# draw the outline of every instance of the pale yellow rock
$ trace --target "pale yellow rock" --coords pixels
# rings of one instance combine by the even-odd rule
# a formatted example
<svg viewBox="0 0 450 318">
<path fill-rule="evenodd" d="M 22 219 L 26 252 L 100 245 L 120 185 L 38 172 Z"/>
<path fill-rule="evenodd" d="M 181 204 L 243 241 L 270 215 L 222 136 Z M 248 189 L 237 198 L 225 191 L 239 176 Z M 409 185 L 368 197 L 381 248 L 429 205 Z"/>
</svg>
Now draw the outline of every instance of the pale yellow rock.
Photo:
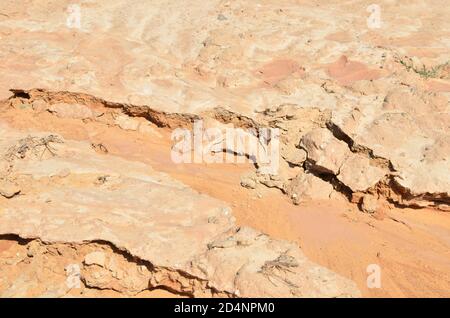
<svg viewBox="0 0 450 318">
<path fill-rule="evenodd" d="M 97 265 L 101 267 L 104 267 L 105 265 L 106 256 L 105 256 L 104 252 L 98 251 L 94 251 L 96 252 L 92 252 L 86 255 L 84 259 L 84 264 L 89 265 Z"/>
<path fill-rule="evenodd" d="M 361 206 L 362 210 L 367 213 L 374 213 L 377 211 L 378 205 L 377 199 L 375 196 L 371 195 L 364 195 L 362 199 Z"/>
<path fill-rule="evenodd" d="M 386 169 L 375 166 L 370 163 L 370 159 L 366 156 L 361 154 L 352 154 L 343 164 L 337 177 L 340 181 L 350 188 L 353 192 L 363 192 L 374 186 L 388 173 Z"/>
<path fill-rule="evenodd" d="M 313 169 L 320 173 L 329 173 L 337 175 L 342 164 L 351 153 L 351 152 L 347 144 L 335 138 L 329 130 L 325 128 L 318 128 L 307 133 L 302 139 L 300 145 L 306 151 L 308 160 L 313 164 Z"/>
<path fill-rule="evenodd" d="M 4 197 L 9 199 L 14 197 L 15 195 L 19 194 L 21 190 L 19 186 L 13 182 L 5 180 L 0 180 L 0 195 L 2 195 Z"/>
<path fill-rule="evenodd" d="M 307 157 L 307 154 L 305 150 L 301 149 L 298 148 L 292 145 L 283 149 L 282 150 L 282 157 L 288 162 L 292 164 L 297 165 L 299 166 L 303 164 Z"/>
<path fill-rule="evenodd" d="M 117 115 L 115 119 L 115 124 L 119 126 L 121 128 L 125 130 L 131 130 L 135 131 L 138 130 L 140 123 L 136 118 L 134 118 L 121 114 L 119 115 Z"/>
<path fill-rule="evenodd" d="M 65 118 L 83 119 L 92 118 L 94 115 L 92 110 L 86 106 L 78 104 L 57 103 L 59 104 L 54 104 L 47 107 L 47 110 L 51 112 L 56 114 L 58 117 Z"/>
<path fill-rule="evenodd" d="M 333 187 L 330 183 L 326 182 L 315 176 L 309 173 L 300 173 L 290 184 L 288 187 L 288 191 L 294 203 L 300 203 L 300 202 L 313 199 L 314 200 L 324 200 L 329 199 L 331 194 L 333 191 Z"/>
</svg>

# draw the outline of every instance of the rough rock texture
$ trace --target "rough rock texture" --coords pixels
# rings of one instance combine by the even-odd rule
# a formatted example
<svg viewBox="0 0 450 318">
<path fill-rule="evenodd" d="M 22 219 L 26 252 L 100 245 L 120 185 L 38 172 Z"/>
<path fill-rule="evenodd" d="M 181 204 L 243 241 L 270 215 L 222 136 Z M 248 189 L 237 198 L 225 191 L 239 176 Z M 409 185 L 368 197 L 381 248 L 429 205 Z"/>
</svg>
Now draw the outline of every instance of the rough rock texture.
<svg viewBox="0 0 450 318">
<path fill-rule="evenodd" d="M 364 195 L 362 199 L 361 206 L 362 210 L 367 213 L 375 213 L 377 209 L 378 206 L 376 197 L 371 195 Z"/>
<path fill-rule="evenodd" d="M 10 181 L 6 180 L 2 180 L 0 184 L 0 195 L 1 195 L 6 198 L 11 198 L 20 193 L 20 187 L 18 187 L 18 185 Z"/>
<path fill-rule="evenodd" d="M 296 204 L 300 203 L 301 201 L 314 199 L 318 200 L 329 199 L 333 191 L 333 186 L 329 183 L 322 180 L 309 173 L 304 173 L 298 175 L 292 180 L 287 188 L 287 192 Z"/>
<path fill-rule="evenodd" d="M 131 294 L 155 287 L 164 286 L 180 293 L 198 296 L 218 295 L 227 296 L 312 296 L 317 297 L 358 296 L 358 291 L 352 282 L 307 260 L 297 246 L 287 242 L 274 240 L 263 234 L 248 228 L 236 228 L 230 209 L 221 202 L 196 192 L 163 174 L 152 170 L 151 166 L 96 152 L 88 143 L 64 140 L 55 135 L 39 132 L 26 135 L 2 124 L 0 142 L 3 160 L 10 163 L 8 170 L 2 172 L 2 177 L 20 184 L 20 195 L 0 200 L 0 235 L 14 234 L 24 239 L 37 239 L 47 244 L 85 244 L 89 242 L 107 242 L 132 258 L 138 259 L 142 266 L 131 267 L 125 275 L 114 270 L 114 265 L 103 252 L 92 252 L 84 256 L 82 278 L 87 286 L 115 290 Z"/>
<path fill-rule="evenodd" d="M 204 119 L 205 127 L 276 128 L 280 130 L 280 169 L 274 174 L 251 173 L 241 179 L 242 186 L 256 190 L 261 185 L 282 190 L 296 205 L 309 198 L 314 200 L 345 197 L 369 212 L 375 209 L 374 197 L 402 207 L 450 209 L 450 103 L 449 6 L 442 0 L 412 0 L 406 5 L 389 0 L 377 1 L 381 19 L 376 27 L 369 26 L 371 1 L 282 0 L 250 1 L 193 0 L 181 8 L 178 0 L 82 1 L 76 4 L 69 0 L 20 0 L 0 2 L 0 99 L 7 108 L 54 114 L 56 120 L 75 119 L 87 124 L 95 121 L 156 138 L 155 124 L 161 127 L 191 127 L 195 120 Z M 49 132 L 35 132 L 32 136 L 9 130 L 7 139 L 1 140 L 5 158 L 0 164 L 0 201 L 7 209 L 1 213 L 0 229 L 18 231 L 13 214 L 26 219 L 17 235 L 42 239 L 43 244 L 60 242 L 60 235 L 77 246 L 88 240 L 103 239 L 129 254 L 160 266 L 174 265 L 175 256 L 166 251 L 165 258 L 155 257 L 163 248 L 160 237 L 191 248 L 180 257 L 178 270 L 196 274 L 195 278 L 212 285 L 182 286 L 175 282 L 173 289 L 188 293 L 208 290 L 229 295 L 238 293 L 212 274 L 207 262 L 202 272 L 189 262 L 200 255 L 216 235 L 237 235 L 232 220 L 220 212 L 224 206 L 152 170 L 148 166 L 109 156 L 105 145 L 63 141 Z M 183 231 L 172 234 L 174 221 L 154 198 L 162 196 L 171 213 L 182 213 Z M 123 231 L 121 223 L 139 227 L 147 238 L 159 237 L 144 247 L 138 230 L 127 232 L 126 239 L 117 240 L 115 231 Z M 151 206 L 163 223 L 142 222 Z M 258 283 L 253 265 L 245 268 L 244 280 Z M 99 283 L 94 276 L 84 280 L 91 285 L 108 286 L 108 279 Z M 134 290 L 142 289 L 149 273 L 144 271 Z M 91 218 L 83 212 L 93 205 L 100 216 Z M 175 194 L 188 206 L 182 211 L 176 207 Z M 76 226 L 85 230 L 74 233 L 64 231 L 65 226 Z M 209 251 L 203 258 L 217 261 L 222 258 Z M 163 279 L 166 287 L 173 278 L 153 278 L 153 286 Z M 184 213 L 193 213 L 200 206 L 202 213 L 188 218 Z M 218 217 L 219 223 L 204 223 L 210 216 Z M 287 287 L 274 293 L 297 294 Z M 265 251 L 271 243 L 267 242 L 258 247 Z M 235 257 L 240 264 L 248 255 Z M 116 214 L 115 206 L 128 212 Z M 80 218 L 72 218 L 73 210 L 80 214 Z M 250 293 L 246 287 L 241 286 L 238 291 Z M 21 209 L 22 205 L 33 207 L 30 211 Z M 251 239 L 258 235 L 245 231 Z"/>
<path fill-rule="evenodd" d="M 336 139 L 328 129 L 322 128 L 315 129 L 307 133 L 301 140 L 300 146 L 306 151 L 308 160 L 309 160 L 313 170 L 318 173 L 327 173 L 336 175 L 339 174 L 341 168 L 344 162 L 351 153 L 346 143 Z"/>
<path fill-rule="evenodd" d="M 313 4 L 308 1 L 265 1 L 257 4 L 244 1 L 192 1 L 180 11 L 178 1 L 162 0 L 147 2 L 137 1 L 81 2 L 75 10 L 70 0 L 42 1 L 21 0 L 17 3 L 4 2 L 0 3 L 1 21 L 0 47 L 2 54 L 0 97 L 7 98 L 11 88 L 28 89 L 41 88 L 57 92 L 52 111 L 59 116 L 71 115 L 87 119 L 92 114 L 79 106 L 73 107 L 68 115 L 67 105 L 84 99 L 123 108 L 127 113 L 148 118 L 159 125 L 176 126 L 203 117 L 211 117 L 225 123 L 247 127 L 268 125 L 283 130 L 282 159 L 294 166 L 301 167 L 306 157 L 298 148 L 301 137 L 313 128 L 325 128 L 323 118 L 339 140 L 328 139 L 329 147 L 324 153 L 308 154 L 319 163 L 310 167 L 323 169 L 337 176 L 341 162 L 325 163 L 339 158 L 327 153 L 344 151 L 341 141 L 348 143 L 351 152 L 362 152 L 371 159 L 371 167 L 382 161 L 385 174 L 367 167 L 367 162 L 358 161 L 358 169 L 368 170 L 372 178 L 366 182 L 351 180 L 359 174 L 345 170 L 339 179 L 349 191 L 370 191 L 375 184 L 382 197 L 404 206 L 448 206 L 450 183 L 448 153 L 449 129 L 450 57 L 448 53 L 449 23 L 447 17 L 449 8 L 441 1 L 414 0 L 406 7 L 388 0 L 376 2 L 380 9 L 380 25 L 370 26 L 370 0 L 347 3 L 322 1 Z M 125 122 L 119 117 L 116 125 L 134 130 L 147 128 L 136 122 Z M 289 185 L 289 179 L 282 177 L 278 185 L 282 189 Z M 320 111 L 322 118 L 315 122 L 310 120 Z"/>
<path fill-rule="evenodd" d="M 354 192 L 362 192 L 368 189 L 373 187 L 385 176 L 386 172 L 384 169 L 373 165 L 371 165 L 370 159 L 363 155 L 357 154 L 349 157 L 343 164 L 340 168 L 339 173 L 337 177 L 340 181 L 346 185 Z"/>
</svg>

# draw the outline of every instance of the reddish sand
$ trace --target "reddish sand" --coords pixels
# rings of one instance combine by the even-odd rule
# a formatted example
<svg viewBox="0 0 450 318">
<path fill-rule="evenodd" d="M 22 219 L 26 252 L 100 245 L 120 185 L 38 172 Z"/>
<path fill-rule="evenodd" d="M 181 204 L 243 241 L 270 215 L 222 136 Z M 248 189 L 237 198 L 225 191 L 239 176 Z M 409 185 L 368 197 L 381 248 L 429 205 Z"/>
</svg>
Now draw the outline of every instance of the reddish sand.
<svg viewBox="0 0 450 318">
<path fill-rule="evenodd" d="M 296 61 L 287 59 L 278 59 L 264 65 L 264 66 L 257 70 L 257 75 L 259 75 L 265 85 L 273 86 L 275 84 L 293 74 L 301 77 L 304 73 L 304 69 Z"/>
<path fill-rule="evenodd" d="M 198 191 L 228 202 L 239 224 L 254 227 L 276 238 L 285 239 L 297 242 L 310 259 L 356 281 L 364 296 L 369 297 L 389 297 L 450 296 L 450 217 L 448 213 L 429 210 L 398 209 L 385 205 L 383 212 L 384 218 L 375 218 L 359 211 L 355 205 L 342 201 L 308 202 L 298 206 L 293 205 L 278 190 L 266 189 L 259 191 L 245 189 L 239 185 L 241 175 L 253 167 L 249 165 L 225 164 L 174 164 L 170 159 L 170 132 L 159 128 L 162 138 L 145 136 L 133 131 L 128 131 L 94 122 L 83 122 L 73 119 L 56 119 L 53 115 L 45 112 L 37 114 L 29 110 L 11 110 L 1 113 L 0 119 L 17 128 L 28 130 L 42 130 L 61 134 L 64 138 L 101 143 L 107 147 L 110 154 L 122 156 L 151 164 L 154 169 L 165 172 L 187 184 Z M 366 283 L 367 275 L 366 271 L 368 264 L 378 264 L 381 268 L 382 289 L 368 289 Z M 159 294 L 145 293 L 141 296 L 169 296 L 162 290 Z M 0 250 L 9 244 L 1 241 Z"/>
<path fill-rule="evenodd" d="M 354 82 L 362 80 L 374 80 L 379 78 L 382 76 L 382 72 L 378 70 L 368 68 L 366 65 L 360 62 L 350 61 L 347 57 L 343 55 L 335 62 L 328 66 L 327 70 L 329 75 L 335 79 L 342 85 L 348 85 Z"/>
</svg>

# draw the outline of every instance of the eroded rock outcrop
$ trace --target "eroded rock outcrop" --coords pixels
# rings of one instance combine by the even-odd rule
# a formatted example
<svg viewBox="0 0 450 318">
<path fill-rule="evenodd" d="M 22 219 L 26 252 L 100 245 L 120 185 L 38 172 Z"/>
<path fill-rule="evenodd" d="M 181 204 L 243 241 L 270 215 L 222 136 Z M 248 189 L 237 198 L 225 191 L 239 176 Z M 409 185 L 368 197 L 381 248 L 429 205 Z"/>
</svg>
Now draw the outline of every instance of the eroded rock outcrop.
<svg viewBox="0 0 450 318">
<path fill-rule="evenodd" d="M 8 98 L 10 89 L 18 88 L 17 96 L 43 99 L 51 102 L 49 111 L 60 117 L 69 116 L 85 120 L 98 119 L 95 107 L 86 110 L 86 104 L 119 108 L 131 116 L 144 118 L 160 126 L 170 127 L 189 126 L 193 121 L 207 117 L 242 128 L 275 127 L 282 131 L 281 159 L 297 170 L 286 173 L 281 171 L 276 183 L 265 182 L 284 191 L 295 176 L 309 170 L 318 177 L 326 171 L 338 192 L 377 191 L 381 196 L 401 206 L 426 206 L 449 208 L 448 152 L 449 92 L 449 58 L 444 40 L 448 35 L 448 21 L 441 15 L 440 4 L 426 6 L 430 19 L 417 15 L 417 8 L 425 8 L 421 0 L 401 11 L 392 3 L 382 3 L 384 24 L 375 30 L 364 25 L 367 5 L 358 3 L 347 4 L 345 12 L 336 3 L 318 4 L 270 1 L 259 6 L 244 1 L 228 2 L 210 1 L 207 6 L 201 1 L 194 1 L 181 14 L 175 1 L 167 0 L 144 3 L 133 1 L 133 5 L 118 2 L 106 11 L 105 4 L 80 4 L 80 26 L 69 24 L 68 2 L 44 3 L 37 7 L 23 0 L 24 6 L 15 6 L 5 2 L 0 7 L 4 14 L 0 45 L 3 53 L 1 98 Z M 329 150 L 346 152 L 341 142 L 347 143 L 350 151 L 367 155 L 370 165 L 362 158 L 356 162 L 359 171 L 367 171 L 375 177 L 364 184 L 355 180 L 351 166 L 338 173 L 341 162 L 330 164 L 325 161 L 338 159 L 335 154 L 309 152 L 309 163 L 315 160 L 318 164 L 304 167 L 308 155 L 300 146 L 301 137 L 317 128 L 324 129 L 327 122 L 337 140 L 330 138 Z M 119 115 L 114 123 L 126 129 L 153 133 L 143 121 L 129 120 Z M 417 34 L 415 27 L 418 22 L 425 27 Z M 37 100 L 30 106 L 42 110 Z M 372 185 L 382 173 L 378 168 L 384 169 L 384 176 Z M 105 12 L 104 19 L 98 19 L 98 12 Z M 27 57 L 20 53 L 27 50 Z M 312 28 L 318 32 L 307 32 Z"/>
<path fill-rule="evenodd" d="M 38 240 L 48 247 L 57 244 L 78 246 L 98 242 L 106 242 L 116 250 L 116 254 L 94 251 L 85 255 L 81 263 L 81 278 L 88 287 L 114 290 L 130 294 L 135 294 L 147 289 L 163 286 L 179 293 L 197 296 L 299 296 L 331 297 L 360 295 L 353 283 L 307 260 L 298 247 L 290 243 L 275 240 L 252 229 L 236 227 L 231 211 L 225 204 L 195 191 L 142 163 L 125 160 L 105 153 L 98 153 L 87 143 L 68 140 L 44 132 L 27 135 L 2 124 L 0 142 L 4 160 L 11 162 L 8 171 L 2 171 L 2 176 L 20 185 L 20 195 L 1 199 L 0 235 L 14 234 L 23 239 Z"/>
<path fill-rule="evenodd" d="M 272 174 L 251 173 L 242 177 L 241 185 L 252 190 L 261 186 L 279 189 L 298 205 L 303 201 L 347 198 L 370 214 L 377 210 L 377 200 L 387 200 L 399 206 L 428 207 L 450 210 L 450 175 L 449 96 L 450 88 L 448 44 L 450 25 L 442 1 L 412 0 L 411 5 L 400 8 L 394 1 L 379 1 L 383 19 L 375 29 L 368 24 L 368 2 L 265 1 L 257 4 L 247 1 L 192 0 L 180 10 L 179 0 L 86 2 L 18 0 L 0 2 L 0 52 L 1 59 L 0 100 L 11 98 L 4 104 L 15 109 L 51 113 L 58 120 L 96 121 L 128 131 L 138 131 L 148 138 L 157 138 L 155 127 L 191 127 L 194 121 L 204 119 L 206 127 L 255 129 L 267 127 L 280 129 L 279 171 Z M 105 144 L 64 141 L 50 132 L 35 132 L 31 135 L 4 128 L 0 141 L 5 157 L 0 163 L 0 229 L 31 239 L 29 255 L 71 255 L 75 263 L 82 264 L 84 283 L 91 286 L 135 293 L 147 286 L 162 286 L 190 295 L 250 295 L 254 292 L 265 293 L 270 280 L 275 295 L 304 295 L 303 287 L 296 288 L 308 272 L 298 260 L 305 258 L 285 245 L 247 229 L 238 231 L 223 204 L 195 192 L 142 164 L 110 156 Z M 335 289 L 327 291 L 305 283 L 312 295 L 335 295 Z M 131 281 L 126 281 L 110 259 L 129 268 Z M 229 285 L 241 264 L 244 275 Z M 261 253 L 254 265 L 246 253 Z M 34 257 L 39 267 L 47 264 L 45 258 Z M 26 277 L 18 278 L 17 292 Z M 49 295 L 60 295 L 63 291 L 50 290 Z M 96 245 L 92 240 L 104 240 L 109 243 Z M 229 272 L 219 264 L 230 262 Z M 80 252 L 72 256 L 70 244 Z M 213 270 L 217 262 L 220 269 L 217 276 Z M 248 137 L 257 143 L 257 134 Z M 241 158 L 251 155 L 240 151 Z M 218 148 L 218 152 L 235 150 Z M 22 261 L 13 257 L 12 264 Z"/>
</svg>

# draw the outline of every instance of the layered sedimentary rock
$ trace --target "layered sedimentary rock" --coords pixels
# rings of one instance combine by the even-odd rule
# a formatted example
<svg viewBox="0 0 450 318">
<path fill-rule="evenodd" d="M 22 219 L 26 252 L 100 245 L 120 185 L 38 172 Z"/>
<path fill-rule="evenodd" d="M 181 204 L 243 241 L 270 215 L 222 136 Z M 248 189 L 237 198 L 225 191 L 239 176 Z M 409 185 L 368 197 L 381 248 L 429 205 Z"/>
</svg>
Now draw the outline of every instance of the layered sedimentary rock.
<svg viewBox="0 0 450 318">
<path fill-rule="evenodd" d="M 449 207 L 448 123 L 449 119 L 449 60 L 448 49 L 449 23 L 444 12 L 449 9 L 439 1 L 426 2 L 417 0 L 407 7 L 383 0 L 375 7 L 365 1 L 347 4 L 327 2 L 312 4 L 307 1 L 266 1 L 254 4 L 243 1 L 192 1 L 180 11 L 178 1 L 164 0 L 148 2 L 135 1 L 83 2 L 74 5 L 70 1 L 40 2 L 21 0 L 20 5 L 3 2 L 0 6 L 1 15 L 0 44 L 2 59 L 1 97 L 6 98 L 11 88 L 26 89 L 41 88 L 58 92 L 82 93 L 105 101 L 114 107 L 123 107 L 130 114 L 149 118 L 158 125 L 177 126 L 185 120 L 191 121 L 209 116 L 228 124 L 274 126 L 283 130 L 282 159 L 294 166 L 302 166 L 307 156 L 300 146 L 300 139 L 313 128 L 325 128 L 323 124 L 311 122 L 317 111 L 323 112 L 337 140 L 330 139 L 330 151 L 343 151 L 342 142 L 347 142 L 350 151 L 366 154 L 370 160 L 352 157 L 338 177 L 339 162 L 324 166 L 335 155 L 324 152 L 309 153 L 309 161 L 319 162 L 311 168 L 331 172 L 349 192 L 366 192 L 375 187 L 381 196 L 403 205 Z M 360 171 L 374 176 L 365 182 L 353 180 Z M 74 115 L 81 118 L 91 115 L 78 108 L 73 108 Z M 52 105 L 52 111 L 57 115 L 65 111 L 61 105 Z M 282 183 L 288 186 L 292 173 L 287 173 Z M 375 10 L 380 10 L 379 21 L 372 21 Z M 300 113 L 306 120 L 293 117 Z"/>
<path fill-rule="evenodd" d="M 378 197 L 400 206 L 427 207 L 450 210 L 450 105 L 449 8 L 441 1 L 414 0 L 406 6 L 390 1 L 378 1 L 380 20 L 374 26 L 372 1 L 342 2 L 316 1 L 190 1 L 182 7 L 175 0 L 141 1 L 48 1 L 21 0 L 0 2 L 0 99 L 9 107 L 53 114 L 56 120 L 69 118 L 83 122 L 98 121 L 132 131 L 139 131 L 148 138 L 156 137 L 155 127 L 191 127 L 195 120 L 204 120 L 205 127 L 256 129 L 266 127 L 280 130 L 279 171 L 268 175 L 256 171 L 242 177 L 241 184 L 251 190 L 261 186 L 278 188 L 296 204 L 309 200 L 347 198 L 369 213 L 376 212 Z M 81 254 L 73 259 L 82 265 L 84 283 L 91 286 L 134 293 L 160 285 L 191 295 L 304 295 L 333 296 L 356 293 L 350 283 L 323 269 L 312 275 L 312 286 L 304 282 L 310 269 L 318 268 L 307 261 L 298 249 L 248 229 L 237 230 L 225 204 L 199 194 L 143 164 L 109 156 L 106 146 L 65 140 L 49 132 L 33 132 L 31 136 L 3 127 L 0 196 L 3 210 L 0 214 L 0 228 L 3 234 L 12 234 L 31 239 L 45 251 L 54 247 L 66 252 L 72 243 Z M 126 282 L 111 263 L 111 259 L 128 264 L 130 258 L 137 258 L 142 266 L 131 267 L 131 282 Z M 329 276 L 331 284 L 315 285 L 316 281 Z"/>
<path fill-rule="evenodd" d="M 163 287 L 182 294 L 198 296 L 278 296 L 282 297 L 297 296 L 332 297 L 360 295 L 353 282 L 309 261 L 296 245 L 273 239 L 253 229 L 236 227 L 231 209 L 221 202 L 195 191 L 142 163 L 126 160 L 96 150 L 96 145 L 63 139 L 56 135 L 42 132 L 22 133 L 2 124 L 0 142 L 2 157 L 1 185 L 7 182 L 15 187 L 15 191 L 2 190 L 0 220 L 0 235 L 16 235 L 23 239 L 41 242 L 34 256 L 38 260 L 51 247 L 67 250 L 71 245 L 83 252 L 83 245 L 103 243 L 114 248 L 116 253 L 106 252 L 104 247 L 83 254 L 85 259 L 74 260 L 81 269 L 81 277 L 87 287 L 114 290 L 132 295 L 148 289 Z M 16 285 L 9 285 L 1 292 L 5 295 L 16 292 L 23 295 Z M 62 280 L 54 296 L 63 295 L 70 289 Z M 5 271 L 12 264 L 1 264 Z"/>
</svg>

